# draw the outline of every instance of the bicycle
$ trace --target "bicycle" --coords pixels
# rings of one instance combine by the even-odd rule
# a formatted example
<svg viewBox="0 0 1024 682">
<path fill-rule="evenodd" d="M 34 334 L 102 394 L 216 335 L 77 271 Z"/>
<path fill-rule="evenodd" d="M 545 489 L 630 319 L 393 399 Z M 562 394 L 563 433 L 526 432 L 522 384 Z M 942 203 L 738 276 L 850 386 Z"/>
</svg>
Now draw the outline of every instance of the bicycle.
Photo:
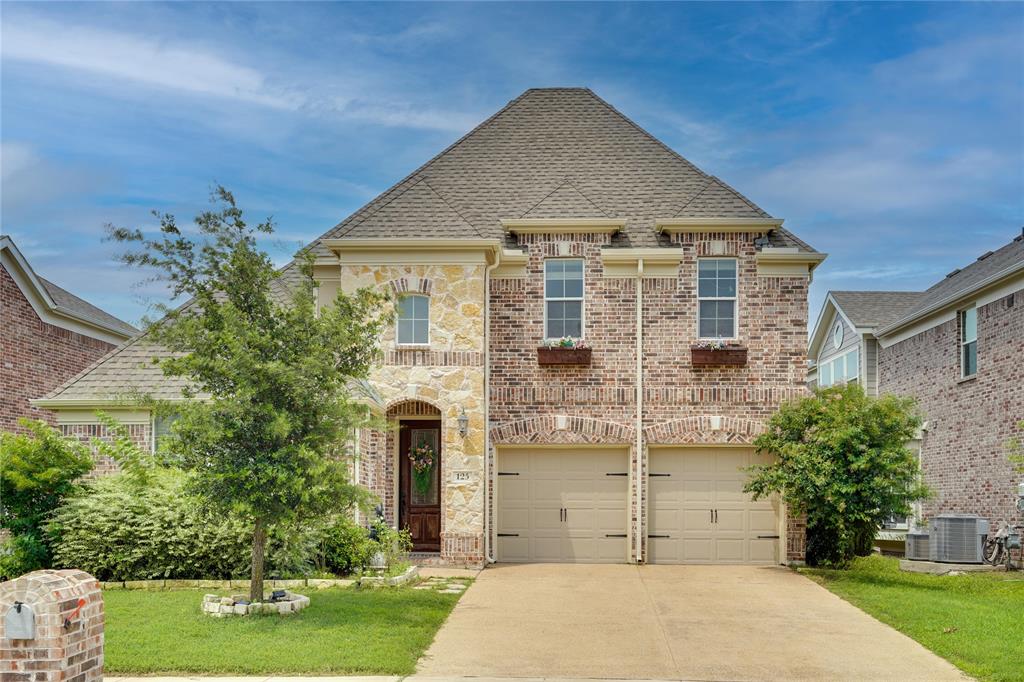
<svg viewBox="0 0 1024 682">
<path fill-rule="evenodd" d="M 999 530 L 994 535 L 989 535 L 984 547 L 982 557 L 985 563 L 995 566 L 1005 564 L 1007 571 L 1015 569 L 1012 559 L 1012 549 L 1021 550 L 1021 531 L 1024 527 L 1018 525 L 1012 526 L 1004 520 Z"/>
</svg>

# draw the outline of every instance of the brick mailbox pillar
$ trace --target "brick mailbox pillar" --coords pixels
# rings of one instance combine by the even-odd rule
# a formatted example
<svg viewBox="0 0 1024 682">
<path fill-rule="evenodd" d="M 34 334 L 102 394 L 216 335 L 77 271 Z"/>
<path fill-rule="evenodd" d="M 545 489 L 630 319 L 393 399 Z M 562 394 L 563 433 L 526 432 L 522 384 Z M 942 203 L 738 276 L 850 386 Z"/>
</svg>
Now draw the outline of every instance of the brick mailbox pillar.
<svg viewBox="0 0 1024 682">
<path fill-rule="evenodd" d="M 97 580 L 87 573 L 77 570 L 39 570 L 0 584 L 0 682 L 89 682 L 103 679 L 104 631 L 104 615 L 101 591 Z"/>
</svg>

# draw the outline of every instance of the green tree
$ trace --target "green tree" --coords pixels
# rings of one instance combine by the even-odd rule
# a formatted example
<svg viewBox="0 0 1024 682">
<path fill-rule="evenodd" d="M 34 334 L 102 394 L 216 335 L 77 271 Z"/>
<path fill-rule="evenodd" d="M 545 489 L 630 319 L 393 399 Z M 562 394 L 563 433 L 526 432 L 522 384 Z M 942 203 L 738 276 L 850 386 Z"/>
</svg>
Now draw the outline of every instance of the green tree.
<svg viewBox="0 0 1024 682">
<path fill-rule="evenodd" d="M 913 400 L 889 395 L 878 398 L 868 397 L 857 383 L 820 390 L 816 394 L 783 406 L 771 419 L 765 432 L 754 442 L 758 450 L 776 455 L 772 463 L 752 467 L 752 475 L 745 488 L 757 498 L 779 493 L 792 514 L 806 514 L 808 529 L 807 563 L 841 567 L 849 564 L 855 554 L 867 552 L 882 521 L 891 515 L 910 515 L 912 503 L 929 495 L 920 480 L 917 457 L 905 446 L 914 436 L 921 423 Z"/>
<path fill-rule="evenodd" d="M 327 515 L 366 501 L 367 493 L 349 482 L 347 438 L 371 420 L 369 409 L 348 390 L 352 382 L 366 377 L 378 353 L 378 339 L 389 319 L 384 294 L 366 289 L 347 295 L 339 292 L 332 305 L 317 311 L 311 253 L 304 254 L 289 270 L 288 285 L 256 242 L 257 235 L 274 231 L 269 219 L 251 228 L 230 192 L 218 186 L 211 197 L 216 207 L 197 216 L 195 232 L 180 231 L 172 215 L 158 214 L 160 235 L 149 239 L 141 231 L 109 227 L 110 237 L 130 248 L 121 258 L 124 263 L 146 269 L 168 284 L 173 298 L 188 296 L 191 301 L 177 308 L 162 306 L 163 319 L 146 326 L 149 336 L 173 352 L 170 357 L 154 358 L 166 375 L 188 378 L 189 387 L 173 409 L 179 416 L 172 427 L 168 447 L 192 475 L 186 488 L 211 506 L 241 515 L 253 528 L 250 598 L 263 599 L 264 554 L 269 527 Z"/>
<path fill-rule="evenodd" d="M 76 489 L 78 479 L 92 469 L 94 463 L 88 447 L 64 437 L 44 422 L 20 419 L 19 423 L 27 429 L 27 433 L 0 433 L 0 526 L 10 532 L 8 547 L 0 558 L 0 573 L 10 578 L 50 565 L 53 556 L 43 528 L 49 516 L 60 504 L 62 500 Z"/>
</svg>

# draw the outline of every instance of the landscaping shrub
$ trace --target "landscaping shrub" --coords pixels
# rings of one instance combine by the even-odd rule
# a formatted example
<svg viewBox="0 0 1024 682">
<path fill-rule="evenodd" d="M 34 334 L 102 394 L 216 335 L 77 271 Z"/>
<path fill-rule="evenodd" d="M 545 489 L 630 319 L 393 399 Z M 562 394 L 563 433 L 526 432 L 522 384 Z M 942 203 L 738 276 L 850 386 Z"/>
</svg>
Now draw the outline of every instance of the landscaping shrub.
<svg viewBox="0 0 1024 682">
<path fill-rule="evenodd" d="M 21 419 L 20 424 L 29 429 L 29 433 L 0 433 L 0 527 L 9 531 L 10 536 L 0 551 L 0 579 L 16 577 L 33 570 L 50 566 L 51 550 L 44 529 L 48 515 L 57 508 L 63 498 L 75 491 L 78 479 L 93 467 L 93 460 L 86 446 L 64 437 L 44 422 Z"/>
<path fill-rule="evenodd" d="M 322 549 L 323 565 L 325 570 L 338 575 L 343 575 L 357 572 L 368 567 L 373 556 L 380 546 L 370 538 L 367 530 L 347 517 L 340 516 L 324 530 Z"/>
<path fill-rule="evenodd" d="M 175 469 L 157 469 L 142 486 L 135 477 L 122 473 L 97 479 L 67 499 L 54 515 L 48 530 L 53 545 L 55 566 L 80 568 L 103 580 L 135 580 L 168 578 L 191 579 L 236 579 L 248 576 L 251 562 L 252 526 L 234 515 L 212 513 L 203 508 L 200 502 L 184 493 L 185 474 Z M 268 543 L 268 574 L 273 577 L 301 577 L 311 572 L 320 541 L 320 528 L 278 528 L 272 531 Z"/>
<path fill-rule="evenodd" d="M 807 545 L 806 560 L 809 565 L 845 567 L 855 555 L 869 553 L 878 528 L 887 516 L 911 514 L 911 502 L 925 498 L 929 491 L 920 483 L 918 461 L 906 446 L 921 424 L 912 400 L 887 395 L 879 398 L 868 397 L 857 383 L 820 390 L 814 395 L 783 406 L 771 419 L 765 432 L 754 441 L 758 450 L 776 455 L 772 463 L 754 468 L 745 489 L 757 498 L 779 493 L 793 514 L 807 514 Z"/>
</svg>

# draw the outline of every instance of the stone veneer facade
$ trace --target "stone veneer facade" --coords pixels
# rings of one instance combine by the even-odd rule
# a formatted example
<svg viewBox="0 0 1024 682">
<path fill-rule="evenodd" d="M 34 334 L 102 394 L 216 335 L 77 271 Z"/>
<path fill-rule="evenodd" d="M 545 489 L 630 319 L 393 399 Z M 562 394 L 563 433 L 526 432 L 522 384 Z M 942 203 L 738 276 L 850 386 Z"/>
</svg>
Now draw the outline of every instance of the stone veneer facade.
<svg viewBox="0 0 1024 682">
<path fill-rule="evenodd" d="M 1014 473 L 1007 456 L 1007 443 L 1011 437 L 1024 437 L 1016 424 L 1024 418 L 1024 288 L 977 308 L 977 372 L 974 378 L 961 379 L 958 318 L 952 319 L 880 350 L 878 363 L 880 391 L 915 398 L 928 425 L 921 442 L 921 467 L 925 481 L 937 494 L 922 504 L 925 518 L 946 512 L 978 514 L 995 524 L 1016 518 L 1016 486 L 1020 476 Z"/>
<path fill-rule="evenodd" d="M 53 412 L 31 406 L 29 400 L 39 398 L 88 367 L 115 347 L 110 343 L 44 322 L 39 316 L 5 267 L 0 265 L 0 354 L 0 431 L 22 431 L 17 422 L 19 418 L 41 419 L 55 424 L 55 416 Z"/>
<path fill-rule="evenodd" d="M 359 480 L 381 499 L 388 523 L 396 524 L 398 512 L 397 477 L 398 449 L 395 436 L 399 419 L 429 417 L 441 419 L 442 483 L 441 508 L 441 557 L 450 564 L 481 564 L 484 559 L 484 334 L 485 266 L 481 255 L 481 263 L 385 265 L 343 265 L 318 270 L 320 304 L 328 305 L 340 283 L 347 292 L 363 287 L 381 288 L 393 294 L 416 293 L 430 296 L 429 344 L 413 346 L 397 345 L 393 325 L 382 337 L 383 362 L 371 375 L 370 382 L 385 404 L 386 417 L 393 428 L 383 432 L 363 430 L 359 439 Z M 458 419 L 464 409 L 469 424 L 465 438 L 458 433 Z M 468 480 L 454 480 L 452 473 L 469 472 Z"/>
</svg>

